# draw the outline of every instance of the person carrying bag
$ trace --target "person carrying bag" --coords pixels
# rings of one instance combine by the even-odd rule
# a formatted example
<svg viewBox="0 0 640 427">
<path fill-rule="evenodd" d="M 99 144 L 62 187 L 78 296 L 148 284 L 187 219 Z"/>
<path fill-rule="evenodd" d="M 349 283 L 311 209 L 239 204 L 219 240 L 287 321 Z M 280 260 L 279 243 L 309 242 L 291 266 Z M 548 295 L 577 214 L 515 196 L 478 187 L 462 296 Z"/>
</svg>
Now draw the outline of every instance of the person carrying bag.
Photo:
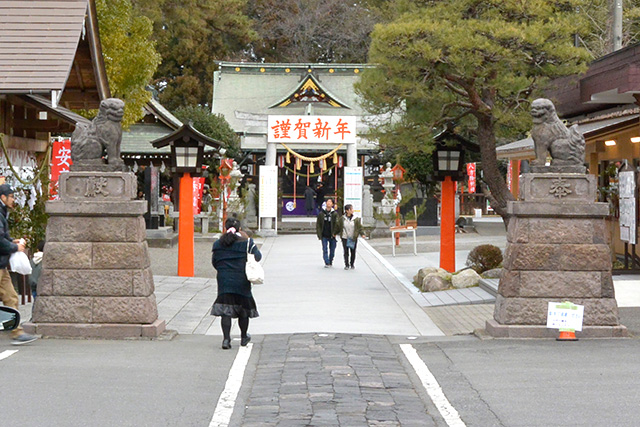
<svg viewBox="0 0 640 427">
<path fill-rule="evenodd" d="M 240 221 L 232 217 L 225 222 L 226 232 L 212 246 L 212 265 L 217 271 L 218 295 L 213 305 L 211 313 L 212 315 L 221 317 L 221 326 L 223 334 L 222 349 L 231 349 L 231 339 L 230 334 L 232 318 L 237 318 L 241 333 L 241 346 L 246 346 L 252 339 L 248 333 L 249 318 L 259 317 L 256 304 L 252 294 L 252 282 L 248 279 L 248 268 L 252 270 L 249 274 L 253 277 L 254 266 L 248 267 L 251 262 L 249 258 L 253 259 L 256 264 L 262 257 L 253 240 L 242 230 Z"/>
</svg>

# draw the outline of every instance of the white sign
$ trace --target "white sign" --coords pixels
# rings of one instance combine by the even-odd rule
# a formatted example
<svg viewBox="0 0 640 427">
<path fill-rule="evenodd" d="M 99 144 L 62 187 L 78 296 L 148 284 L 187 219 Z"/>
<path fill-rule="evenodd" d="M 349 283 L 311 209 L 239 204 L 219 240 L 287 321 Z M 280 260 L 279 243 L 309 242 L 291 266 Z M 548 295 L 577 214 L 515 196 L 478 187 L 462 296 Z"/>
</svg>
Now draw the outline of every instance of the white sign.
<svg viewBox="0 0 640 427">
<path fill-rule="evenodd" d="M 634 171 L 624 171 L 619 173 L 619 217 L 620 239 L 631 244 L 636 244 L 637 240 L 636 209 L 636 200 L 635 195 L 636 191 L 635 176 Z"/>
<path fill-rule="evenodd" d="M 584 310 L 584 306 L 573 304 L 569 302 L 562 303 L 556 302 L 548 302 L 547 324 L 547 328 L 560 329 L 567 329 L 577 331 L 582 331 L 583 318 Z"/>
<path fill-rule="evenodd" d="M 273 218 L 277 217 L 277 206 L 278 174 L 278 170 L 277 166 L 259 166 L 259 214 L 260 218 Z"/>
<path fill-rule="evenodd" d="M 283 143 L 332 143 L 336 144 L 347 143 L 351 144 L 356 142 L 356 116 L 350 116 L 276 116 L 270 115 L 268 118 L 268 142 Z"/>
<path fill-rule="evenodd" d="M 362 216 L 362 204 L 363 182 L 363 167 L 344 167 L 344 205 L 349 204 L 353 205 L 354 215 L 360 217 Z"/>
</svg>

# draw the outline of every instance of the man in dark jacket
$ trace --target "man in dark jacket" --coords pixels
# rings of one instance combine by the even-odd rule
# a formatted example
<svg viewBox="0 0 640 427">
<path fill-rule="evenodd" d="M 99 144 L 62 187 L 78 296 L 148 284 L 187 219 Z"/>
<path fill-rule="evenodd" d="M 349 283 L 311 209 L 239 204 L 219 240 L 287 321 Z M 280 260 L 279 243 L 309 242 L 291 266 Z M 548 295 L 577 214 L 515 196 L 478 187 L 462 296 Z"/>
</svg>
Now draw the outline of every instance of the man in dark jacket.
<svg viewBox="0 0 640 427">
<path fill-rule="evenodd" d="M 8 209 L 13 208 L 14 202 L 14 192 L 9 185 L 3 183 L 0 187 L 0 299 L 4 305 L 18 310 L 18 296 L 13 286 L 10 274 L 8 270 L 10 255 L 18 251 L 24 252 L 26 246 L 18 240 L 14 240 L 9 236 L 8 213 Z M 12 345 L 18 345 L 25 344 L 34 341 L 37 337 L 24 333 L 21 326 L 11 331 Z"/>
<path fill-rule="evenodd" d="M 319 182 L 321 183 L 318 183 L 315 191 L 316 195 L 316 206 L 318 213 L 322 212 L 325 195 L 325 191 L 323 183 Z"/>
<path fill-rule="evenodd" d="M 325 266 L 327 268 L 331 267 L 335 256 L 336 240 L 335 236 L 338 234 L 337 225 L 338 214 L 333 209 L 333 199 L 326 199 L 326 209 L 321 210 L 317 217 L 316 230 L 318 239 L 322 241 L 323 255 Z"/>
<path fill-rule="evenodd" d="M 309 186 L 307 186 L 304 193 L 305 201 L 305 208 L 307 215 L 307 216 L 311 216 L 313 213 L 315 207 L 314 204 L 314 199 L 316 195 L 316 192 Z"/>
</svg>

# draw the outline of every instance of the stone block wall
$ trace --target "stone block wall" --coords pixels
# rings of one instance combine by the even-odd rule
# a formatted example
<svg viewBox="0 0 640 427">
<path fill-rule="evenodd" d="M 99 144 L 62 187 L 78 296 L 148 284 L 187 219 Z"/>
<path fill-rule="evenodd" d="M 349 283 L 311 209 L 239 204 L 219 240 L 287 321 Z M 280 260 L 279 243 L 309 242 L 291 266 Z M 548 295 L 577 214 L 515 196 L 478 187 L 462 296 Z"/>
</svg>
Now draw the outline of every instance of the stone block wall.
<svg viewBox="0 0 640 427">
<path fill-rule="evenodd" d="M 116 337 L 155 336 L 164 329 L 164 323 L 158 320 L 153 278 L 150 266 L 144 218 L 147 203 L 135 200 L 135 175 L 131 173 L 104 173 L 72 172 L 62 175 L 60 182 L 60 200 L 47 203 L 47 211 L 50 215 L 43 260 L 43 268 L 38 286 L 38 294 L 33 311 L 33 321 L 36 332 L 67 336 L 102 336 L 105 332 Z M 104 328 L 110 324 L 121 324 L 120 328 Z"/>
<path fill-rule="evenodd" d="M 521 192 L 522 201 L 510 202 L 508 210 L 513 214 L 507 232 L 507 245 L 504 262 L 504 272 L 499 284 L 494 314 L 495 322 L 500 325 L 546 325 L 548 302 L 570 301 L 584 306 L 584 326 L 620 326 L 611 273 L 611 254 L 605 218 L 608 214 L 608 206 L 604 203 L 595 203 L 595 177 L 590 175 L 568 174 L 528 174 L 523 176 Z"/>
</svg>

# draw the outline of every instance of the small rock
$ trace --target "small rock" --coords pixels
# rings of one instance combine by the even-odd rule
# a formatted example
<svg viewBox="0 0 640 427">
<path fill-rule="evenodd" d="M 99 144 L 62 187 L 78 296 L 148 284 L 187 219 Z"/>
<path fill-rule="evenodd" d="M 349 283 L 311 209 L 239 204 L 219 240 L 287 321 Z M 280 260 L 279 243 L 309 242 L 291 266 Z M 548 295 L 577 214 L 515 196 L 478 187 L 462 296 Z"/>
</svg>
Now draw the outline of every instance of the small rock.
<svg viewBox="0 0 640 427">
<path fill-rule="evenodd" d="M 494 269 L 488 270 L 484 272 L 481 274 L 482 278 L 489 279 L 500 279 L 504 270 L 501 268 L 496 268 Z"/>
<path fill-rule="evenodd" d="M 419 286 L 423 283 L 425 277 L 429 274 L 438 272 L 439 269 L 434 267 L 427 267 L 420 269 L 413 279 L 414 283 L 415 284 Z"/>
<path fill-rule="evenodd" d="M 440 291 L 450 288 L 451 283 L 447 280 L 439 273 L 431 273 L 426 276 L 423 281 L 422 288 L 423 292 L 429 292 Z"/>
<path fill-rule="evenodd" d="M 457 289 L 470 287 L 478 285 L 481 278 L 481 276 L 472 269 L 469 268 L 461 271 L 457 274 L 453 275 L 451 280 L 453 287 Z"/>
</svg>

